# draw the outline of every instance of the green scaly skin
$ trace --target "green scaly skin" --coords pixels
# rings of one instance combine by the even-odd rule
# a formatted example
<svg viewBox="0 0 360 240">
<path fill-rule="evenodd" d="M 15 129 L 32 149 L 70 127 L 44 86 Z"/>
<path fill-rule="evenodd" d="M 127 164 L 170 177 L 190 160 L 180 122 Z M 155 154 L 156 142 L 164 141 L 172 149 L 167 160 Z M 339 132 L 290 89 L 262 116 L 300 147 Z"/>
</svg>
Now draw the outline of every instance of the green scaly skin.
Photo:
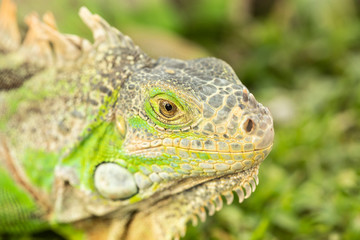
<svg viewBox="0 0 360 240">
<path fill-rule="evenodd" d="M 48 21 L 42 22 L 34 15 L 28 17 L 29 32 L 21 47 L 8 39 L 15 39 L 14 29 L 16 24 L 7 16 L 2 15 L 0 46 L 0 89 L 7 90 L 0 92 L 0 185 L 4 186 L 0 191 L 0 233 L 24 235 L 51 228 L 69 238 L 120 239 L 173 239 L 184 235 L 186 223 L 190 221 L 205 220 L 207 207 L 209 215 L 222 208 L 222 194 L 230 204 L 236 191 L 241 202 L 250 195 L 258 182 L 257 174 L 259 166 L 271 150 L 274 135 L 272 119 L 269 110 L 261 105 L 239 80 L 229 65 L 217 58 L 205 58 L 186 61 L 168 58 L 152 59 L 139 49 L 129 38 L 110 26 L 101 18 L 82 7 L 80 16 L 93 32 L 95 40 L 93 44 L 79 37 L 60 34 Z M 2 8 L 10 9 L 10 0 L 4 0 Z"/>
</svg>

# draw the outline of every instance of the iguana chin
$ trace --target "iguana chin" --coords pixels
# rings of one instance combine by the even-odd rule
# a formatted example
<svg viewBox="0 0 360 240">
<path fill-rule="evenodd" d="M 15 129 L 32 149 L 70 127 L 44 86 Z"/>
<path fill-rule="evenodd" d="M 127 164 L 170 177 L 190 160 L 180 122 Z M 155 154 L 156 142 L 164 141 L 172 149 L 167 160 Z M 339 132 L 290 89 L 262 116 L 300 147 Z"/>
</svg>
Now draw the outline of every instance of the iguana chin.
<svg viewBox="0 0 360 240">
<path fill-rule="evenodd" d="M 126 36 L 111 26 L 99 16 L 91 14 L 85 7 L 80 9 L 80 16 L 93 33 L 94 43 L 76 36 L 58 33 L 52 14 L 47 13 L 41 21 L 35 13 L 26 18 L 29 30 L 21 45 L 16 19 L 16 6 L 9 0 L 3 0 L 0 18 L 0 87 L 0 132 L 0 233 L 24 235 L 50 228 L 69 238 L 108 239 L 176 239 L 184 236 L 186 223 L 190 220 L 195 224 L 223 207 L 223 195 L 229 205 L 233 200 L 233 192 L 237 193 L 241 202 L 255 190 L 259 165 L 271 151 L 274 134 L 272 118 L 268 109 L 260 104 L 240 81 L 230 66 L 221 60 L 214 58 L 204 58 L 186 61 L 177 59 L 165 58 L 154 59 L 148 56 Z"/>
</svg>

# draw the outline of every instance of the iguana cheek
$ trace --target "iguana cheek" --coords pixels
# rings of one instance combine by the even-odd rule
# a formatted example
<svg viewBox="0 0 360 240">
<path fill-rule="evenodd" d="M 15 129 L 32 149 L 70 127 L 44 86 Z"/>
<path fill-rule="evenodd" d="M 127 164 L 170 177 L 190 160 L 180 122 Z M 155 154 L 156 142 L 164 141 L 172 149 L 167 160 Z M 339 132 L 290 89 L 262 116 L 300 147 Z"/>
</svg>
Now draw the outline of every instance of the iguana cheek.
<svg viewBox="0 0 360 240">
<path fill-rule="evenodd" d="M 124 199 L 129 198 L 134 195 L 138 192 L 138 188 L 135 182 L 133 175 L 126 169 L 114 163 L 103 163 L 98 166 L 95 171 L 94 178 L 94 184 L 97 191 L 105 198 L 113 200 Z"/>
</svg>

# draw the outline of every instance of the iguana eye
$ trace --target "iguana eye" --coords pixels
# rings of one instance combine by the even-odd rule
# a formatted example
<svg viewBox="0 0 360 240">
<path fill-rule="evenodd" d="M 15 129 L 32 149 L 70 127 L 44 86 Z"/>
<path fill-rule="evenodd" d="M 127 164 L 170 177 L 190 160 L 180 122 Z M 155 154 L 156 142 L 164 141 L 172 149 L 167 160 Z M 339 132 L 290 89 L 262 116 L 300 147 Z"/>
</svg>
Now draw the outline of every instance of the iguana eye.
<svg viewBox="0 0 360 240">
<path fill-rule="evenodd" d="M 174 103 L 167 100 L 161 99 L 159 99 L 159 111 L 163 116 L 167 118 L 171 118 L 175 116 L 178 110 L 177 106 Z"/>
<path fill-rule="evenodd" d="M 176 99 L 173 97 L 168 96 L 165 94 L 159 94 L 149 99 L 149 100 L 151 107 L 156 115 L 152 115 L 155 116 L 160 121 L 169 124 L 173 124 L 184 123 L 182 122 L 186 119 L 183 119 L 185 114 L 186 116 L 186 111 L 184 111 L 183 105 Z"/>
<path fill-rule="evenodd" d="M 150 97 L 145 103 L 145 109 L 148 115 L 157 125 L 166 129 L 178 129 L 190 124 L 193 119 L 192 111 L 184 100 L 171 93 L 157 93 Z"/>
</svg>

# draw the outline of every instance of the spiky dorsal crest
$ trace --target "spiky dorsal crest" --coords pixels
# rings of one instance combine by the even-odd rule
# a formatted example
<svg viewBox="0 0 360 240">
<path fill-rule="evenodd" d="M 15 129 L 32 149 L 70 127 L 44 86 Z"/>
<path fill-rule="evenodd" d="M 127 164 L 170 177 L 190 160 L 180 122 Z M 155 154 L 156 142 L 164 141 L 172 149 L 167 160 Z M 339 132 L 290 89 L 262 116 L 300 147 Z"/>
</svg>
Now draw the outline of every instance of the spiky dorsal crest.
<svg viewBox="0 0 360 240">
<path fill-rule="evenodd" d="M 121 48 L 127 51 L 133 58 L 144 59 L 148 58 L 144 52 L 137 46 L 133 42 L 130 38 L 111 26 L 102 18 L 96 14 L 92 14 L 86 7 L 82 7 L 79 12 L 80 17 L 93 33 L 94 43 L 92 44 L 86 39 L 73 35 L 60 33 L 57 28 L 55 19 L 52 13 L 46 13 L 41 21 L 37 14 L 33 13 L 26 16 L 25 22 L 28 26 L 28 31 L 22 44 L 21 45 L 21 38 L 16 19 L 16 5 L 10 0 L 3 0 L 0 9 L 0 51 L 4 53 L 13 52 L 19 50 L 21 56 L 31 63 L 41 67 L 55 66 L 59 68 L 66 66 L 72 65 L 80 59 L 87 57 L 90 52 L 94 55 L 99 55 L 110 49 L 117 48 Z"/>
<path fill-rule="evenodd" d="M 10 0 L 3 0 L 0 7 L 0 51 L 5 52 L 12 51 L 18 48 L 20 44 L 21 38 L 16 19 L 16 15 L 17 9 L 15 4 Z"/>
<path fill-rule="evenodd" d="M 93 14 L 85 7 L 80 7 L 79 14 L 83 21 L 91 30 L 95 41 L 94 45 L 107 44 L 105 45 L 116 47 L 120 47 L 140 51 L 140 50 L 133 42 L 130 38 L 111 26 L 102 18 L 98 14 Z"/>
<path fill-rule="evenodd" d="M 136 65 L 142 66 L 148 64 L 151 59 L 136 45 L 134 43 L 131 38 L 126 35 L 122 34 L 119 30 L 109 25 L 103 18 L 96 14 L 92 14 L 86 7 L 81 7 L 79 11 L 79 15 L 83 21 L 89 28 L 92 32 L 94 41 L 90 48 L 85 49 L 86 54 L 90 54 L 90 58 L 92 58 L 99 62 L 104 62 L 104 58 L 108 58 L 113 60 L 113 68 L 128 68 L 126 67 L 132 68 Z M 122 67 L 116 66 L 120 64 Z M 118 59 L 116 62 L 116 58 Z"/>
</svg>

